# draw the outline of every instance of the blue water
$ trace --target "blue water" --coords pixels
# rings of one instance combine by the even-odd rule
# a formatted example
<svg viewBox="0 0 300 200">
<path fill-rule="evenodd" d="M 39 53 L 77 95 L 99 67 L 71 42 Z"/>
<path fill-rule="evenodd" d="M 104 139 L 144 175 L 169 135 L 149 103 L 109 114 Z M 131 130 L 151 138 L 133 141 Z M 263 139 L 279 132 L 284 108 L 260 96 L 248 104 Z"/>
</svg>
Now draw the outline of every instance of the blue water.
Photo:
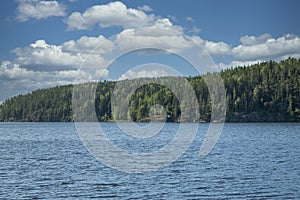
<svg viewBox="0 0 300 200">
<path fill-rule="evenodd" d="M 208 124 L 201 124 L 196 138 L 186 153 L 175 162 L 161 170 L 145 173 L 130 174 L 112 169 L 97 161 L 85 148 L 80 140 L 73 123 L 0 123 L 0 199 L 30 199 L 34 198 L 51 199 L 63 199 L 72 198 L 76 199 L 93 198 L 118 199 L 300 199 L 300 124 L 226 124 L 219 140 L 212 152 L 203 159 L 199 159 L 199 149 Z M 107 133 L 111 133 L 110 139 L 122 148 L 134 151 L 147 152 L 152 149 L 158 149 L 170 141 L 179 125 L 168 123 L 159 136 L 142 141 L 135 141 L 120 132 L 114 123 L 101 123 Z"/>
</svg>

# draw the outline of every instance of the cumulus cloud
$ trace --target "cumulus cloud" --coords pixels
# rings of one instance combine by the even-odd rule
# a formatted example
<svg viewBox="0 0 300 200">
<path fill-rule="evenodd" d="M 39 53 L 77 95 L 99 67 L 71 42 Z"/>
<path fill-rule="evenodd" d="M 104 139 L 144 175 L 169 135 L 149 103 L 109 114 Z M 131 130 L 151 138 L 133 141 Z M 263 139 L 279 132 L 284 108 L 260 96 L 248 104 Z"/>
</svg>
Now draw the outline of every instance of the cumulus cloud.
<svg viewBox="0 0 300 200">
<path fill-rule="evenodd" d="M 18 64 L 14 64 L 9 61 L 4 61 L 1 63 L 0 70 L 0 75 L 1 79 L 5 79 L 18 80 L 19 78 L 23 78 L 28 76 L 32 76 L 33 75 L 33 71 L 29 71 L 25 69 L 20 68 Z"/>
<path fill-rule="evenodd" d="M 47 44 L 46 41 L 42 40 L 37 40 L 36 42 L 32 44 L 28 47 L 22 48 L 17 48 L 12 52 L 15 53 L 16 58 L 16 62 L 24 66 L 32 67 L 37 66 L 44 66 L 44 68 L 40 70 L 53 70 L 53 66 L 54 67 L 59 71 L 59 67 L 64 67 L 68 66 L 70 67 L 74 67 L 78 65 L 78 63 L 82 63 L 84 61 L 79 57 L 70 55 L 70 54 L 62 51 L 62 47 L 61 46 L 51 45 Z"/>
<path fill-rule="evenodd" d="M 300 58 L 300 37 L 296 35 L 288 34 L 278 38 L 274 38 L 269 34 L 265 34 L 258 36 L 245 36 L 240 39 L 241 44 L 235 47 L 231 47 L 227 44 L 222 42 L 216 43 L 209 41 L 202 40 L 198 37 L 193 37 L 204 46 L 212 56 L 228 56 L 232 57 L 229 63 L 218 63 L 214 66 L 210 67 L 218 70 L 225 69 L 230 67 L 243 66 L 248 66 L 257 63 L 269 60 L 273 60 L 278 61 L 291 57 Z"/>
<path fill-rule="evenodd" d="M 17 0 L 18 4 L 17 11 L 17 15 L 16 19 L 21 22 L 23 22 L 27 21 L 31 19 L 43 19 L 54 16 L 65 16 L 66 14 L 65 12 L 66 8 L 65 6 L 57 1 L 49 1 L 29 0 Z"/>
<path fill-rule="evenodd" d="M 61 85 L 74 84 L 76 79 L 76 83 L 91 81 L 95 81 L 99 80 L 100 75 L 103 77 L 107 77 L 109 72 L 105 69 L 97 69 L 92 73 L 82 70 L 64 70 L 42 71 L 38 71 L 25 68 L 21 67 L 19 64 L 13 63 L 9 61 L 3 61 L 0 66 L 0 92 L 1 94 L 0 98 L 0 102 L 10 97 L 23 93 L 27 93 L 34 90 L 42 88 L 55 87 L 53 86 Z"/>
<path fill-rule="evenodd" d="M 112 51 L 114 45 L 113 42 L 105 38 L 105 37 L 101 35 L 97 37 L 90 37 L 84 36 L 77 40 L 71 40 L 64 43 L 63 42 L 62 49 L 63 51 L 71 53 L 78 53 L 97 54 L 101 54 L 108 53 Z"/>
<path fill-rule="evenodd" d="M 60 84 L 68 84 L 73 82 L 77 75 L 77 70 L 70 70 L 56 71 L 48 72 L 40 71 L 36 71 L 24 68 L 23 68 L 18 64 L 12 63 L 8 61 L 3 61 L 1 65 L 0 66 L 0 74 L 1 80 L 5 80 L 6 81 L 10 80 L 14 80 L 13 85 L 20 87 L 28 88 L 37 87 L 41 86 L 46 87 L 54 86 Z M 87 79 L 89 74 L 83 73 L 82 72 L 81 76 L 86 76 Z M 6 85 L 8 85 L 7 82 Z M 21 83 L 23 84 L 18 84 Z"/>
<path fill-rule="evenodd" d="M 186 39 L 181 31 L 169 31 L 166 27 L 177 28 L 167 19 L 160 19 L 156 21 L 156 28 L 142 29 L 127 29 L 118 34 L 115 38 L 108 39 L 101 35 L 97 37 L 90 37 L 84 36 L 76 40 L 67 41 L 60 45 L 49 44 L 44 40 L 38 40 L 25 47 L 17 48 L 12 51 L 15 55 L 15 59 L 11 62 L 7 61 L 1 64 L 1 84 L 6 84 L 8 88 L 14 88 L 14 91 L 27 92 L 38 88 L 42 88 L 72 83 L 76 79 L 82 82 L 97 80 L 101 77 L 104 78 L 109 76 L 108 70 L 103 68 L 111 61 L 107 59 L 106 54 L 114 54 L 116 49 L 121 49 L 125 50 L 128 48 L 146 46 L 165 49 L 173 49 L 179 51 L 195 45 L 192 41 Z M 152 70 L 130 71 L 121 77 L 123 79 L 137 77 L 153 77 L 169 75 L 160 70 L 149 68 Z"/>
<path fill-rule="evenodd" d="M 177 52 L 195 45 L 185 39 L 182 35 L 184 31 L 182 27 L 174 25 L 168 18 L 163 18 L 153 15 L 149 15 L 144 12 L 146 10 L 151 10 L 147 6 L 139 7 L 138 9 L 128 8 L 121 2 L 112 2 L 107 4 L 93 6 L 82 13 L 76 12 L 71 14 L 65 21 L 68 26 L 68 29 L 77 29 L 82 30 L 91 28 L 96 24 L 102 27 L 117 26 L 122 26 L 125 30 L 118 34 L 116 39 L 114 42 L 117 47 L 121 49 L 131 48 L 143 44 L 145 46 L 171 49 Z M 276 39 L 269 34 L 264 34 L 259 36 L 249 36 L 247 35 L 240 38 L 240 45 L 234 47 L 222 41 L 216 42 L 203 39 L 197 36 L 193 36 L 197 43 L 205 49 L 206 49 L 211 56 L 230 56 L 237 61 L 252 61 L 268 59 L 285 58 L 289 56 L 299 57 L 299 37 L 292 35 L 286 35 Z M 174 30 L 179 32 L 182 34 L 169 36 L 160 30 L 165 28 Z M 76 51 L 76 45 L 79 45 L 79 41 L 72 41 L 64 45 L 64 49 L 71 48 Z M 151 31 L 135 30 L 132 28 L 140 28 L 142 27 L 151 27 L 160 28 L 160 29 Z M 201 30 L 197 27 L 194 27 L 187 32 L 198 34 Z M 186 20 L 193 21 L 192 17 L 186 17 Z"/>
<path fill-rule="evenodd" d="M 198 36 L 192 36 L 193 40 L 204 49 L 212 56 L 229 55 L 231 50 L 231 46 L 223 42 L 216 42 L 205 40 L 201 38 Z"/>
<path fill-rule="evenodd" d="M 121 2 L 111 2 L 107 4 L 99 5 L 92 6 L 82 13 L 78 12 L 73 12 L 65 21 L 68 27 L 68 30 L 78 29 L 79 30 L 87 30 L 93 28 L 97 23 L 100 27 L 121 26 L 125 28 L 129 28 L 144 27 L 153 25 L 156 21 L 156 17 L 152 14 L 148 15 L 141 10 L 131 8 L 127 8 L 127 6 Z"/>
<path fill-rule="evenodd" d="M 264 34 L 260 36 L 245 36 L 240 38 L 240 45 L 234 47 L 222 41 L 217 42 L 206 40 L 198 36 L 192 36 L 192 40 L 184 35 L 184 31 L 182 27 L 174 25 L 169 18 L 164 18 L 150 14 L 144 13 L 151 11 L 151 8 L 146 6 L 139 7 L 138 9 L 128 8 L 121 2 L 112 2 L 107 4 L 93 6 L 82 13 L 76 12 L 72 13 L 65 21 L 69 30 L 73 29 L 86 30 L 98 25 L 102 27 L 117 26 L 121 26 L 125 29 L 113 38 L 108 39 L 101 35 L 93 37 L 83 36 L 74 40 L 70 40 L 58 45 L 49 44 L 44 40 L 38 40 L 25 47 L 17 48 L 12 51 L 16 58 L 12 61 L 3 61 L 0 66 L 0 86 L 6 90 L 1 89 L 1 94 L 10 95 L 16 95 L 9 92 L 11 91 L 27 92 L 35 89 L 67 84 L 74 83 L 74 80 L 79 78 L 79 82 L 99 80 L 100 77 L 105 78 L 109 78 L 109 71 L 104 68 L 118 52 L 125 52 L 128 50 L 144 48 L 166 49 L 175 52 L 181 52 L 186 51 L 190 53 L 194 53 L 193 48 L 198 44 L 210 54 L 212 58 L 219 57 L 226 57 L 229 63 L 218 63 L 214 66 L 210 66 L 210 69 L 218 70 L 233 66 L 249 65 L 261 61 L 272 59 L 276 60 L 285 58 L 289 56 L 300 58 L 300 40 L 299 36 L 288 34 L 278 38 L 274 38 L 269 34 Z M 61 16 L 65 15 L 65 7 L 56 1 L 18 0 L 19 4 L 18 11 L 18 21 L 25 21 L 31 19 L 40 19 L 52 16 Z M 120 80 L 144 77 L 153 77 L 170 76 L 170 73 L 164 70 L 150 66 L 146 69 L 135 70 L 131 69 L 124 74 L 120 76 Z M 194 26 L 192 29 L 186 31 L 192 33 L 199 33 L 200 29 Z M 197 62 L 202 59 L 200 54 Z M 146 26 L 152 28 L 140 28 Z M 187 20 L 192 21 L 192 19 L 187 18 Z M 51 5 L 51 9 L 47 7 Z"/>
<path fill-rule="evenodd" d="M 12 63 L 9 61 L 3 61 L 0 66 L 0 86 L 1 95 L 0 100 L 3 100 L 14 95 L 22 93 L 26 93 L 36 89 L 56 86 L 62 84 L 60 85 L 70 84 L 75 77 L 75 71 L 66 71 L 67 75 L 62 72 L 55 71 L 50 73 L 46 72 L 35 71 L 23 68 L 21 68 L 19 64 Z"/>
<path fill-rule="evenodd" d="M 212 56 L 221 55 L 226 55 L 228 54 L 230 50 L 230 46 L 227 44 L 223 42 L 219 42 L 205 41 L 204 44 L 204 46 L 207 50 Z"/>
<path fill-rule="evenodd" d="M 148 28 L 146 29 L 129 29 L 125 30 L 118 34 L 115 40 L 115 45 L 117 48 L 122 50 L 138 48 L 147 48 L 166 49 L 174 52 L 178 52 L 191 47 L 196 44 L 191 40 L 187 40 L 181 32 L 171 31 L 168 29 Z"/>
<path fill-rule="evenodd" d="M 247 35 L 240 38 L 240 43 L 241 41 L 242 45 L 248 46 L 260 44 L 264 43 L 270 39 L 272 39 L 272 36 L 269 34 L 263 34 L 257 37 L 253 36 L 249 36 Z"/>
<path fill-rule="evenodd" d="M 15 71 L 24 74 L 32 73 L 33 71 L 46 72 L 50 73 L 64 71 L 64 73 L 75 71 L 83 66 L 90 79 L 99 77 L 103 71 L 103 69 L 110 61 L 105 54 L 113 54 L 119 50 L 126 53 L 126 50 L 138 49 L 142 47 L 149 48 L 155 48 L 171 50 L 175 52 L 185 51 L 194 47 L 196 43 L 206 49 L 212 57 L 219 56 L 230 56 L 232 58 L 229 64 L 225 64 L 221 63 L 217 65 L 217 69 L 239 65 L 246 65 L 274 58 L 285 58 L 289 56 L 300 57 L 300 37 L 293 35 L 286 35 L 276 39 L 264 36 L 265 37 L 243 36 L 243 44 L 233 47 L 223 42 L 216 42 L 205 40 L 196 35 L 192 37 L 193 41 L 186 38 L 182 32 L 170 31 L 168 29 L 150 28 L 145 29 L 127 29 L 118 34 L 115 38 L 108 39 L 101 35 L 97 37 L 90 37 L 84 36 L 76 40 L 71 40 L 66 42 L 61 45 L 52 45 L 43 40 L 38 40 L 28 46 L 23 48 L 17 48 L 14 50 L 15 56 L 14 64 L 8 65 L 2 64 L 2 72 L 9 77 L 14 77 L 6 72 L 9 68 L 11 73 Z M 160 22 L 162 26 L 169 26 L 174 27 L 170 21 L 166 19 Z M 134 74 L 141 76 L 144 72 L 130 72 L 124 77 Z M 15 65 L 19 67 L 4 68 L 3 66 L 13 66 Z M 108 76 L 108 71 L 104 73 Z"/>
<path fill-rule="evenodd" d="M 246 36 L 241 38 L 242 45 L 232 48 L 231 53 L 233 57 L 237 60 L 242 61 L 264 60 L 271 59 L 278 60 L 278 58 L 286 58 L 290 56 L 300 57 L 300 39 L 298 35 L 287 34 L 283 36 L 276 39 L 271 37 L 268 33 L 258 37 L 250 36 Z"/>
<path fill-rule="evenodd" d="M 154 10 L 150 7 L 151 6 L 145 5 L 138 7 L 138 10 L 145 11 L 146 12 L 150 12 Z"/>
<path fill-rule="evenodd" d="M 276 60 L 284 59 L 288 57 L 300 58 L 300 40 L 299 36 L 288 34 L 275 39 L 266 34 L 257 37 L 251 36 L 246 36 L 241 38 L 242 44 L 235 47 L 232 47 L 226 43 L 222 42 L 216 42 L 205 40 L 197 36 L 193 36 L 191 41 L 185 37 L 183 33 L 179 31 L 169 31 L 168 29 L 150 28 L 145 29 L 125 29 L 114 38 L 108 39 L 101 35 L 97 37 L 90 37 L 84 36 L 76 40 L 71 40 L 66 42 L 61 45 L 54 45 L 48 44 L 43 40 L 38 40 L 27 47 L 21 48 L 17 48 L 13 51 L 15 55 L 14 63 L 19 65 L 23 68 L 39 71 L 50 71 L 77 70 L 82 66 L 93 75 L 100 75 L 96 71 L 104 68 L 110 62 L 109 57 L 113 58 L 116 52 L 125 52 L 133 49 L 148 48 L 165 49 L 174 52 L 181 52 L 195 47 L 196 43 L 205 49 L 213 58 L 217 56 L 226 56 L 231 57 L 230 62 L 227 66 L 242 65 L 271 59 Z M 160 24 L 163 27 L 176 27 L 167 19 L 161 19 Z M 224 66 L 220 65 L 220 68 L 226 67 Z"/>
<path fill-rule="evenodd" d="M 38 40 L 34 43 L 24 48 L 17 48 L 12 52 L 15 53 L 15 62 L 23 66 L 24 67 L 42 71 L 62 70 L 71 69 L 79 69 L 84 63 L 85 69 L 96 69 L 103 66 L 107 62 L 99 54 L 91 55 L 89 50 L 93 50 L 90 41 L 97 40 L 97 38 L 92 38 L 84 37 L 75 42 L 76 41 L 69 41 L 61 45 L 52 45 L 48 44 L 43 40 Z M 100 40 L 104 37 L 99 35 L 98 40 Z"/>
</svg>

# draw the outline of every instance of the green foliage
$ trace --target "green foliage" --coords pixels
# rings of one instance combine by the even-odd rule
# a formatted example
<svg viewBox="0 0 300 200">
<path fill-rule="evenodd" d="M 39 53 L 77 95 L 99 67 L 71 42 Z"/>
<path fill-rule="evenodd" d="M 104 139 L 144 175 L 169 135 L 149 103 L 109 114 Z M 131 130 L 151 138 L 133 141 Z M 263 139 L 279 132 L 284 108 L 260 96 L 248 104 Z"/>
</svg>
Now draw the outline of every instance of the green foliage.
<svg viewBox="0 0 300 200">
<path fill-rule="evenodd" d="M 5 101 L 0 107 L 0 121 L 15 121 L 36 122 L 40 121 L 51 122 L 56 122 L 58 121 L 67 122 L 72 120 L 71 111 L 72 86 L 68 85 L 66 86 L 58 86 L 53 88 L 47 89 L 36 90 L 29 94 L 25 95 L 21 95 L 17 96 Z"/>
<path fill-rule="evenodd" d="M 226 121 L 233 122 L 300 122 L 300 59 L 290 58 L 278 63 L 273 61 L 260 63 L 247 67 L 241 67 L 233 68 L 220 72 L 226 89 L 227 112 Z M 150 83 L 138 88 L 129 99 L 129 109 L 123 113 L 119 112 L 120 108 L 117 106 L 112 112 L 111 103 L 111 98 L 117 82 L 107 81 L 98 83 L 96 92 L 95 105 L 96 114 L 99 121 L 107 121 L 116 119 L 121 120 L 146 121 L 150 121 L 149 111 L 151 107 L 157 104 L 161 105 L 165 108 L 167 121 L 174 122 L 181 121 L 181 108 L 190 104 L 186 100 L 180 103 L 174 93 L 169 89 L 159 84 Z M 48 122 L 59 121 L 65 122 L 72 121 L 72 101 L 73 85 L 59 86 L 52 88 L 38 90 L 26 95 L 20 95 L 7 100 L 0 106 L 0 121 L 44 121 Z M 193 88 L 198 99 L 200 116 L 200 121 L 209 121 L 211 114 L 211 102 L 209 93 L 203 77 L 188 77 L 188 81 Z M 82 102 L 80 109 L 92 109 L 89 102 Z M 123 84 L 127 84 L 128 88 L 134 87 L 134 82 L 126 80 Z M 174 86 L 185 95 L 184 87 L 179 84 Z M 169 81 L 170 77 L 164 77 L 161 82 Z M 125 90 L 119 89 L 121 93 L 129 93 Z M 84 99 L 81 95 L 74 97 Z M 192 115 L 195 110 L 190 110 Z"/>
<path fill-rule="evenodd" d="M 227 98 L 228 108 L 227 121 L 279 121 L 288 122 L 299 121 L 299 114 L 295 114 L 300 107 L 300 63 L 299 59 L 290 58 L 288 59 L 277 63 L 273 61 L 256 64 L 249 67 L 240 67 L 233 69 L 227 70 L 221 73 L 227 92 Z"/>
</svg>

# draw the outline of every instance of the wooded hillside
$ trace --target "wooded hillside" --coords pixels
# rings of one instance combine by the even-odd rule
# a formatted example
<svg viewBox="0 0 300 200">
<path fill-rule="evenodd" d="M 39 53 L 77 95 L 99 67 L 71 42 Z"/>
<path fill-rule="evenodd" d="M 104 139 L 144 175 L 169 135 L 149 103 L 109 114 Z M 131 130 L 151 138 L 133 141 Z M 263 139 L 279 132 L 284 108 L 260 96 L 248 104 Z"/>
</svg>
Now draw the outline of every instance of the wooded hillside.
<svg viewBox="0 0 300 200">
<path fill-rule="evenodd" d="M 227 94 L 226 99 L 228 103 L 226 121 L 231 122 L 300 122 L 300 59 L 290 58 L 278 63 L 273 61 L 265 62 L 245 67 L 239 67 L 233 68 L 220 72 L 223 79 Z M 0 121 L 36 121 L 53 122 L 58 121 L 65 122 L 72 121 L 72 99 L 73 85 L 68 85 L 45 89 L 41 89 L 25 95 L 20 95 L 7 100 L 0 106 Z M 180 121 L 181 112 L 178 100 L 172 92 L 167 88 L 157 84 L 149 84 L 138 88 L 131 98 L 129 110 L 127 114 L 135 121 L 144 121 L 149 119 L 148 112 L 152 105 L 159 104 L 165 107 L 167 116 L 167 121 L 174 122 Z M 95 102 L 95 107 L 97 115 L 99 121 L 104 121 L 113 120 L 113 114 L 111 108 L 111 96 L 115 86 L 116 82 L 105 81 L 98 83 Z M 203 77 L 187 78 L 194 90 L 199 102 L 200 121 L 209 121 L 211 113 L 211 105 L 208 91 L 205 83 Z"/>
</svg>

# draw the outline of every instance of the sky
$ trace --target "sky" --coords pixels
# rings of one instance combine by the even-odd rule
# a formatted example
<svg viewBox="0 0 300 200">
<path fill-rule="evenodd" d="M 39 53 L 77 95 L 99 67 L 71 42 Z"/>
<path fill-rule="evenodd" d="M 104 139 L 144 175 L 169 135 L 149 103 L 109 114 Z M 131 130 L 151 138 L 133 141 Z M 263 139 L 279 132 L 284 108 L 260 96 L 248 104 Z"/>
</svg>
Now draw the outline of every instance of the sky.
<svg viewBox="0 0 300 200">
<path fill-rule="evenodd" d="M 87 0 L 2 0 L 0 8 L 0 102 L 18 94 L 25 94 L 36 89 L 68 84 L 84 81 L 129 79 L 138 77 L 171 75 L 167 68 L 172 68 L 178 73 L 185 76 L 199 75 L 199 71 L 195 70 L 192 65 L 196 63 L 203 68 L 206 64 L 207 69 L 200 72 L 225 69 L 234 66 L 241 66 L 269 60 L 279 61 L 291 57 L 300 58 L 300 0 L 253 0 L 249 1 L 229 0 L 187 0 L 183 1 L 165 0 L 161 1 L 153 0 L 131 0 L 121 1 Z M 188 58 L 192 55 L 195 62 L 191 63 Z"/>
</svg>

